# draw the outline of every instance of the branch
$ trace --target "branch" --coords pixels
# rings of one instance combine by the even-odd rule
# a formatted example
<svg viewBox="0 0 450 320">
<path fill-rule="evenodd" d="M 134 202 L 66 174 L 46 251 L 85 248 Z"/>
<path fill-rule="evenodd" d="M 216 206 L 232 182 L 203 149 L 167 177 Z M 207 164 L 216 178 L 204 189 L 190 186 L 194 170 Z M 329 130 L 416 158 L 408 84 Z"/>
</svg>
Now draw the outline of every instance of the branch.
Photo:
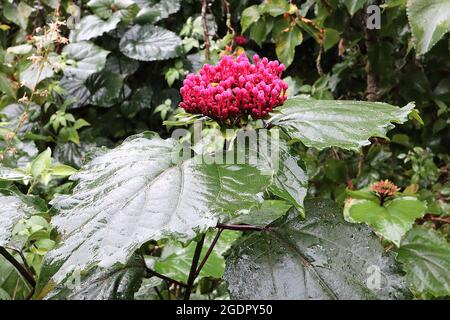
<svg viewBox="0 0 450 320">
<path fill-rule="evenodd" d="M 237 231 L 261 231 L 259 232 L 269 231 L 271 230 L 270 227 L 262 227 L 251 225 L 238 225 L 228 224 L 218 223 L 216 227 L 220 229 L 232 230 Z"/>
<path fill-rule="evenodd" d="M 197 267 L 200 256 L 204 242 L 205 238 L 205 234 L 203 234 L 195 249 L 190 271 L 188 279 L 186 291 L 185 290 L 184 300 L 189 300 L 190 296 L 196 276 Z"/>
<path fill-rule="evenodd" d="M 210 46 L 208 30 L 207 24 L 206 13 L 208 2 L 208 0 L 202 0 L 202 4 L 201 13 L 203 29 L 204 33 L 205 51 L 205 60 L 208 61 L 209 61 L 210 57 Z"/>
<path fill-rule="evenodd" d="M 26 268 L 19 263 L 4 247 L 0 246 L 0 254 L 4 256 L 6 260 L 10 262 L 22 276 L 30 285 L 33 289 L 33 291 L 36 285 L 36 282 L 32 274 L 27 271 Z"/>
<path fill-rule="evenodd" d="M 219 229 L 216 235 L 206 253 L 205 256 L 201 262 L 195 273 L 195 279 L 199 275 L 202 269 L 206 263 L 216 244 L 220 236 L 223 231 L 223 229 Z"/>
<path fill-rule="evenodd" d="M 154 276 L 168 282 L 173 283 L 185 288 L 187 287 L 187 285 L 183 283 L 171 278 L 157 272 L 149 268 L 146 268 L 147 273 L 152 276 Z"/>
</svg>

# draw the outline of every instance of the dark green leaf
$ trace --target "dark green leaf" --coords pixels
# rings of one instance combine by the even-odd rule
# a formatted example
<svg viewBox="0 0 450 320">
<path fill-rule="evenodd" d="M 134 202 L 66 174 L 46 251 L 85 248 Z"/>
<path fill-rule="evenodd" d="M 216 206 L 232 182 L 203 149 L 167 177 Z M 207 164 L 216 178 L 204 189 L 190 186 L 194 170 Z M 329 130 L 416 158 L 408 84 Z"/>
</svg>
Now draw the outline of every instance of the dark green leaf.
<svg viewBox="0 0 450 320">
<path fill-rule="evenodd" d="M 450 29 L 450 2 L 446 0 L 407 0 L 407 8 L 408 18 L 415 41 L 415 46 L 418 54 L 424 54 L 430 50 Z"/>
<path fill-rule="evenodd" d="M 370 144 L 369 137 L 386 137 L 386 132 L 394 127 L 393 123 L 405 123 L 408 119 L 408 115 L 414 108 L 413 102 L 404 107 L 400 108 L 384 103 L 359 101 L 307 100 L 300 97 L 294 97 L 287 100 L 281 109 L 281 113 L 273 116 L 270 122 L 284 129 L 291 138 L 299 140 L 307 146 L 316 148 L 320 150 L 325 148 L 334 146 L 350 150 L 357 150 L 361 147 Z"/>
<path fill-rule="evenodd" d="M 134 297 L 134 293 L 138 291 L 145 273 L 145 265 L 141 256 L 135 253 L 125 265 L 117 264 L 107 269 L 98 267 L 94 267 L 84 272 L 76 273 L 71 277 L 68 278 L 62 283 L 53 288 L 54 284 L 50 281 L 45 287 L 40 286 L 46 282 L 38 282 L 37 295 L 38 298 L 54 299 L 85 300 L 132 300 Z M 43 272 L 43 280 L 47 274 Z"/>
<path fill-rule="evenodd" d="M 403 283 L 394 265 L 394 258 L 384 254 L 383 247 L 369 229 L 353 225 L 344 221 L 337 205 L 328 200 L 312 200 L 306 203 L 307 220 L 305 221 L 297 217 L 286 221 L 266 232 L 251 235 L 235 245 L 227 261 L 224 278 L 228 283 L 230 294 L 233 299 L 388 299 L 403 298 Z"/>
<path fill-rule="evenodd" d="M 105 151 L 88 163 L 72 178 L 78 182 L 72 195 L 60 196 L 51 202 L 59 214 L 53 217 L 52 222 L 62 235 L 63 240 L 60 246 L 47 254 L 48 265 L 52 267 L 53 281 L 59 283 L 75 269 L 83 270 L 96 264 L 102 267 L 108 267 L 118 263 L 124 263 L 134 250 L 147 241 L 152 239 L 175 238 L 180 241 L 190 240 L 198 233 L 216 225 L 221 216 L 235 215 L 238 211 L 250 209 L 261 201 L 261 193 L 270 182 L 270 178 L 260 174 L 258 170 L 247 165 L 209 165 L 197 163 L 196 158 L 174 163 L 173 155 L 177 154 L 180 146 L 174 139 L 163 140 L 153 133 L 146 133 L 128 139 L 116 149 Z"/>
<path fill-rule="evenodd" d="M 416 226 L 407 234 L 406 238 L 402 241 L 401 246 L 397 251 L 398 253 L 397 260 L 403 264 L 403 268 L 406 273 L 406 279 L 415 293 L 428 293 L 436 297 L 450 296 L 450 243 L 441 235 L 435 231 L 421 226 Z"/>
<path fill-rule="evenodd" d="M 146 25 L 142 26 L 136 25 L 127 31 L 122 38 L 120 42 L 120 49 L 123 54 L 133 59 L 145 61 L 164 60 L 179 56 L 181 45 L 181 39 L 174 33 L 158 26 Z"/>
<path fill-rule="evenodd" d="M 120 17 L 118 15 L 114 15 L 106 21 L 102 19 L 95 15 L 89 15 L 82 18 L 80 22 L 76 24 L 76 28 L 70 32 L 70 40 L 72 43 L 79 42 L 92 39 L 100 36 L 107 32 L 114 30 L 117 26 L 120 21 Z"/>
<path fill-rule="evenodd" d="M 65 46 L 63 52 L 67 54 L 67 58 L 74 61 L 72 63 L 64 68 L 64 73 L 67 77 L 71 77 L 83 80 L 87 79 L 92 74 L 101 71 L 104 67 L 106 62 L 106 58 L 110 52 L 90 42 L 79 42 Z"/>
</svg>

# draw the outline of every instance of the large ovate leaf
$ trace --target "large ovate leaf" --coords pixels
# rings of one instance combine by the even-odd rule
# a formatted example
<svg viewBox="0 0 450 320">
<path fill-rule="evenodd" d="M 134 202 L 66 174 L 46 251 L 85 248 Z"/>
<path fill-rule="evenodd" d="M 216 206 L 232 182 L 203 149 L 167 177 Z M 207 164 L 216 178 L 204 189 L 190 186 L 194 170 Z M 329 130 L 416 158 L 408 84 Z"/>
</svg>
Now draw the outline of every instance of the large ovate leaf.
<svg viewBox="0 0 450 320">
<path fill-rule="evenodd" d="M 141 8 L 136 17 L 135 22 L 142 24 L 147 24 L 154 23 L 162 19 L 166 18 L 170 15 L 178 12 L 181 6 L 180 4 L 180 0 L 152 0 L 148 1 L 142 0 L 138 0 L 137 2 L 140 8 Z"/>
<path fill-rule="evenodd" d="M 403 123 L 407 121 L 409 113 L 414 109 L 414 104 L 411 103 L 402 108 L 396 107 L 385 103 L 358 101 L 322 100 L 306 100 L 301 97 L 294 97 L 287 100 L 281 108 L 280 113 L 275 115 L 269 120 L 271 124 L 281 127 L 291 138 L 299 140 L 308 147 L 313 147 L 320 150 L 333 146 L 351 150 L 357 150 L 361 147 L 370 144 L 369 137 L 386 137 L 386 132 L 394 127 L 393 123 Z"/>
<path fill-rule="evenodd" d="M 447 0 L 407 0 L 407 10 L 409 22 L 415 42 L 415 46 L 418 54 L 424 54 L 430 50 L 450 29 L 450 2 Z"/>
<path fill-rule="evenodd" d="M 258 133 L 258 143 L 249 145 L 249 158 L 258 157 L 257 161 L 260 169 L 266 174 L 273 175 L 272 183 L 269 189 L 275 195 L 289 202 L 297 208 L 302 216 L 304 214 L 303 201 L 307 193 L 308 181 L 305 166 L 303 162 L 292 147 L 288 145 L 288 138 L 285 134 L 281 134 L 277 129 L 272 129 L 268 135 L 263 131 Z M 237 141 L 239 145 L 239 137 L 242 132 L 238 132 L 237 137 Z"/>
<path fill-rule="evenodd" d="M 108 19 L 113 16 L 117 16 L 123 21 L 128 22 L 132 20 L 135 16 L 139 10 L 139 8 L 134 1 L 130 0 L 90 0 L 87 4 L 96 15 L 103 19 Z"/>
<path fill-rule="evenodd" d="M 134 299 L 134 293 L 138 291 L 146 270 L 144 261 L 140 255 L 134 254 L 126 264 L 116 264 L 109 268 L 94 267 L 83 272 L 76 273 L 66 279 L 55 287 L 55 284 L 51 281 L 46 283 L 46 276 L 52 274 L 47 272 L 42 272 L 38 284 L 36 298 L 42 298 L 60 300 L 120 300 L 124 299 L 129 300 Z M 48 269 L 44 269 L 51 272 L 51 265 Z"/>
<path fill-rule="evenodd" d="M 397 260 L 402 263 L 404 271 L 406 272 L 406 279 L 415 293 L 426 294 L 430 294 L 435 297 L 439 297 L 450 296 L 450 244 L 445 237 L 433 230 L 422 226 L 416 226 L 407 234 L 405 239 L 402 241 L 401 246 L 397 251 L 398 253 Z"/>
<path fill-rule="evenodd" d="M 122 53 L 131 58 L 138 60 L 146 61 L 163 60 L 176 57 L 180 55 L 181 39 L 176 34 L 171 31 L 165 29 L 158 26 L 146 25 L 143 26 L 137 25 L 127 31 L 122 38 L 119 45 Z"/>
<path fill-rule="evenodd" d="M 66 66 L 64 69 L 64 74 L 68 77 L 84 80 L 90 75 L 100 71 L 104 68 L 106 62 L 106 58 L 110 52 L 90 42 L 83 42 L 75 43 L 65 46 L 63 52 L 67 54 L 67 59 L 71 60 L 71 64 Z"/>
<path fill-rule="evenodd" d="M 303 202 L 307 192 L 308 184 L 308 178 L 306 172 L 305 166 L 300 158 L 287 144 L 283 139 L 280 143 L 279 163 L 279 167 L 274 176 L 273 183 L 270 187 L 270 191 L 279 197 L 288 201 L 296 207 L 303 216 L 304 214 Z"/>
<path fill-rule="evenodd" d="M 235 245 L 227 261 L 224 278 L 227 282 L 231 297 L 235 299 L 391 299 L 403 297 L 403 282 L 395 267 L 393 257 L 385 254 L 379 241 L 368 228 L 351 224 L 344 221 L 338 206 L 329 200 L 312 200 L 306 203 L 307 221 L 296 217 L 285 221 L 265 232 L 251 235 Z"/>
<path fill-rule="evenodd" d="M 401 240 L 407 231 L 411 229 L 416 219 L 422 217 L 425 213 L 427 208 L 426 203 L 413 197 L 399 197 L 380 205 L 379 201 L 375 201 L 364 199 L 348 199 L 345 205 L 344 212 L 344 216 L 347 221 L 359 223 L 364 222 L 371 226 L 377 234 L 399 246 Z"/>
<path fill-rule="evenodd" d="M 145 242 L 152 239 L 175 238 L 180 241 L 192 239 L 197 233 L 216 225 L 221 216 L 233 215 L 242 210 L 247 210 L 261 202 L 261 192 L 270 184 L 270 178 L 260 174 L 259 170 L 248 165 L 210 165 L 199 163 L 193 158 L 178 162 L 173 159 L 181 145 L 174 139 L 163 140 L 153 133 L 147 133 L 129 138 L 121 145 L 113 150 L 105 151 L 86 164 L 72 179 L 79 181 L 72 194 L 60 196 L 51 202 L 59 214 L 53 217 L 52 222 L 62 236 L 62 244 L 47 255 L 48 265 L 54 266 L 53 279 L 57 284 L 75 269 L 82 270 L 97 263 L 102 268 L 125 262 L 132 252 Z"/>
<path fill-rule="evenodd" d="M 107 32 L 114 30 L 120 22 L 120 18 L 118 15 L 114 15 L 107 20 L 103 20 L 95 15 L 90 15 L 83 17 L 79 23 L 77 23 L 75 29 L 71 31 L 70 36 L 70 42 L 79 42 L 89 40 L 100 36 Z"/>
</svg>

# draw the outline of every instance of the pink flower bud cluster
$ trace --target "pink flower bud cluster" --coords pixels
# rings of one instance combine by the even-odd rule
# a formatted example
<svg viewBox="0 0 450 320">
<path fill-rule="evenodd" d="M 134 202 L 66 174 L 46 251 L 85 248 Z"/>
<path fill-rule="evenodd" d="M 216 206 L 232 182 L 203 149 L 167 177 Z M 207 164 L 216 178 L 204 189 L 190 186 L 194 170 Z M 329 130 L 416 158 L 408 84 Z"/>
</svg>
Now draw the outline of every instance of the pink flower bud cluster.
<svg viewBox="0 0 450 320">
<path fill-rule="evenodd" d="M 285 67 L 277 61 L 270 61 L 266 58 L 260 59 L 258 55 L 253 56 L 254 63 L 252 65 L 244 53 L 234 59 L 232 56 L 223 56 L 216 66 L 205 64 L 198 74 L 189 74 L 185 80 L 180 91 L 183 101 L 179 104 L 186 112 L 194 114 L 202 114 L 221 121 L 228 119 L 234 120 L 246 115 L 250 115 L 255 119 L 263 118 L 276 107 L 282 105 L 286 99 L 285 93 L 288 87 L 287 83 L 281 80 L 281 75 Z"/>
</svg>

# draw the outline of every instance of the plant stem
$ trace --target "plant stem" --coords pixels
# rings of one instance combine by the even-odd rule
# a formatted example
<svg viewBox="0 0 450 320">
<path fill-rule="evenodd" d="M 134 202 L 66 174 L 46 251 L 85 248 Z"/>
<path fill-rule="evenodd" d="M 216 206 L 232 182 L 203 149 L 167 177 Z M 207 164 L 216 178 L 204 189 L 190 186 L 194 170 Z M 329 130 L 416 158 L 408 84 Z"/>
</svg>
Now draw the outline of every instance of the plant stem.
<svg viewBox="0 0 450 320">
<path fill-rule="evenodd" d="M 164 300 L 163 296 L 162 295 L 157 287 L 154 287 L 154 289 L 158 296 L 160 300 Z"/>
<path fill-rule="evenodd" d="M 195 249 L 190 271 L 188 279 L 187 286 L 184 297 L 184 300 L 189 300 L 190 296 L 194 283 L 196 277 L 196 273 L 199 260 L 203 246 L 205 238 L 205 234 L 203 234 Z"/>
<path fill-rule="evenodd" d="M 205 53 L 205 61 L 208 62 L 210 58 L 210 44 L 208 30 L 207 22 L 206 13 L 208 2 L 208 0 L 202 0 L 201 14 L 203 29 L 204 33 Z"/>
<path fill-rule="evenodd" d="M 154 276 L 168 282 L 173 283 L 185 288 L 187 287 L 187 285 L 183 283 L 171 278 L 157 272 L 151 269 L 147 268 L 146 267 L 146 271 L 147 271 L 149 275 Z"/>
<path fill-rule="evenodd" d="M 206 263 L 216 244 L 220 236 L 224 229 L 219 229 L 216 235 L 208 249 L 205 255 L 205 256 L 201 262 L 195 273 L 195 279 L 199 275 L 202 269 Z"/>
<path fill-rule="evenodd" d="M 270 227 L 262 227 L 251 225 L 238 225 L 228 224 L 218 223 L 216 227 L 220 229 L 232 230 L 239 231 L 261 231 L 259 232 L 266 231 L 270 231 Z"/>
<path fill-rule="evenodd" d="M 21 265 L 4 247 L 0 246 L 0 254 L 5 257 L 5 259 L 11 263 L 22 276 L 30 285 L 33 289 L 33 291 L 36 285 L 36 282 L 32 274 L 27 271 L 26 268 Z"/>
</svg>

